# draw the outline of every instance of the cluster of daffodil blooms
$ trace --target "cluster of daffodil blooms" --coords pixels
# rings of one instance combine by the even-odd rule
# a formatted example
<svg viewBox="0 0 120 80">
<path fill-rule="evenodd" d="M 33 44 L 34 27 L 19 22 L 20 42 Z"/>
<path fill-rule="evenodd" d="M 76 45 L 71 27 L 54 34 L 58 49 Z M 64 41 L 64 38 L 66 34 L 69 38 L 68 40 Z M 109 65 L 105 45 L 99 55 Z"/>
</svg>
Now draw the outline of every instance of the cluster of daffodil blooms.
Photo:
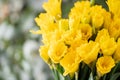
<svg viewBox="0 0 120 80">
<path fill-rule="evenodd" d="M 64 71 L 63 75 L 65 76 L 69 74 L 74 74 L 74 73 L 79 71 L 79 67 L 81 62 L 83 62 L 89 66 L 91 67 L 91 63 L 95 62 L 96 69 L 97 71 L 97 75 L 102 76 L 110 72 L 112 68 L 116 66 L 116 65 L 120 60 L 120 11 L 119 7 L 120 3 L 120 0 L 107 0 L 106 2 L 108 6 L 109 10 L 109 12 L 100 5 L 91 5 L 91 2 L 87 0 L 81 1 L 76 1 L 73 8 L 71 8 L 68 18 L 62 18 L 61 4 L 62 0 L 49 0 L 43 4 L 43 8 L 44 8 L 46 12 L 39 15 L 39 17 L 35 18 L 35 20 L 37 24 L 40 28 L 40 30 L 36 31 L 32 31 L 33 33 L 38 34 L 42 34 L 42 39 L 43 45 L 39 48 L 40 55 L 44 60 L 44 61 L 50 65 L 53 64 L 57 65 L 58 64 L 63 67 Z"/>
</svg>

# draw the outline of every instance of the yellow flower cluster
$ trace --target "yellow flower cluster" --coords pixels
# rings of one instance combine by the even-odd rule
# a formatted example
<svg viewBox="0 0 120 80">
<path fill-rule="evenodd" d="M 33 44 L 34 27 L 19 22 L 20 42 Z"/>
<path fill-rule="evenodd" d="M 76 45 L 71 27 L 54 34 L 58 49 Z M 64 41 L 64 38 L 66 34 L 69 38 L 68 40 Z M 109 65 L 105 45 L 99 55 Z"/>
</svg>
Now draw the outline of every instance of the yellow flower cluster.
<svg viewBox="0 0 120 80">
<path fill-rule="evenodd" d="M 68 74 L 75 73 L 78 69 L 79 66 L 81 62 L 83 62 L 89 65 L 90 64 L 95 61 L 97 61 L 96 63 L 97 71 L 103 75 L 111 71 L 111 69 L 115 66 L 115 62 L 116 62 L 120 61 L 120 11 L 119 7 L 120 3 L 120 0 L 115 0 L 117 1 L 112 0 L 108 0 L 107 3 L 109 7 L 110 11 L 107 11 L 99 5 L 95 5 L 91 6 L 90 2 L 88 0 L 84 1 L 77 1 L 74 5 L 74 6 L 71 10 L 67 19 L 60 17 L 62 16 L 61 7 L 61 0 L 47 0 L 49 1 L 45 3 L 44 2 L 43 7 L 46 11 L 46 13 L 42 13 L 38 16 L 40 17 L 35 18 L 36 23 L 40 26 L 40 30 L 31 32 L 38 34 L 42 34 L 42 42 L 45 44 L 40 47 L 39 53 L 40 51 L 40 55 L 49 65 L 51 60 L 52 65 L 53 64 L 59 64 L 63 67 L 65 71 L 63 75 L 65 76 Z M 98 58 L 98 54 L 100 54 L 104 56 Z"/>
</svg>

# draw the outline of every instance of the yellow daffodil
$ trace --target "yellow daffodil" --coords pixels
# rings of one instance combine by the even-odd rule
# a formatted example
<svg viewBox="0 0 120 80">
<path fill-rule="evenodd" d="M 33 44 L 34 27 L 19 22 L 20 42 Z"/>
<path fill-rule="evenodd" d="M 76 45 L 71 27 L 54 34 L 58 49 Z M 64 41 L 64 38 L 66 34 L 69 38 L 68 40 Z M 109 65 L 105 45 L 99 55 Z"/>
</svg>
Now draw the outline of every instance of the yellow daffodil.
<svg viewBox="0 0 120 80">
<path fill-rule="evenodd" d="M 68 19 L 63 19 L 59 20 L 59 30 L 61 31 L 65 31 L 69 29 L 69 26 Z"/>
<path fill-rule="evenodd" d="M 63 32 L 62 38 L 66 44 L 70 45 L 75 39 L 76 38 L 77 38 L 81 39 L 82 37 L 82 35 L 81 30 L 70 30 L 66 31 L 64 34 Z"/>
<path fill-rule="evenodd" d="M 75 35 L 76 35 L 75 31 L 71 30 L 66 31 L 62 36 L 63 41 L 64 40 L 66 44 L 70 45 L 74 39 Z"/>
<path fill-rule="evenodd" d="M 77 52 L 79 55 L 80 59 L 81 59 L 87 64 L 89 64 L 97 59 L 97 57 L 100 47 L 99 49 L 99 44 L 96 42 L 91 41 L 88 43 L 82 44 L 81 46 L 77 48 Z"/>
<path fill-rule="evenodd" d="M 55 63 L 59 63 L 62 58 L 63 58 L 67 51 L 67 46 L 63 43 L 65 42 L 59 41 L 55 42 L 54 42 L 50 44 L 50 47 L 48 51 L 48 54 L 51 60 Z"/>
<path fill-rule="evenodd" d="M 43 5 L 43 7 L 49 15 L 53 16 L 56 20 L 57 19 L 61 18 L 61 1 L 63 0 L 48 0 L 48 2 L 45 2 Z M 46 17 L 46 19 L 47 19 L 47 18 Z"/>
<path fill-rule="evenodd" d="M 103 25 L 104 17 L 103 16 L 96 13 L 96 15 L 95 13 L 92 17 L 92 26 L 96 27 L 94 28 L 99 28 Z"/>
<path fill-rule="evenodd" d="M 98 32 L 96 39 L 96 42 L 99 42 L 101 51 L 102 51 L 103 55 L 112 55 L 116 49 L 117 45 L 114 38 L 110 38 L 109 34 L 107 29 L 102 29 L 102 30 Z"/>
<path fill-rule="evenodd" d="M 73 49 L 74 50 L 81 45 L 87 43 L 87 40 L 84 40 L 77 38 L 75 39 L 71 42 L 70 49 Z"/>
<path fill-rule="evenodd" d="M 111 37 L 114 37 L 116 40 L 120 35 L 120 18 L 115 18 L 117 19 L 113 20 L 109 28 L 108 29 Z"/>
<path fill-rule="evenodd" d="M 64 33 L 56 29 L 54 32 L 49 32 L 42 34 L 42 42 L 45 44 L 50 45 L 50 43 L 55 42 L 62 39 L 61 38 L 62 34 Z"/>
<path fill-rule="evenodd" d="M 65 77 L 67 74 L 74 73 L 78 70 L 79 64 L 80 63 L 75 61 L 77 60 L 75 60 L 77 56 L 77 53 L 75 52 L 76 51 L 71 49 L 64 57 L 61 61 L 60 60 L 61 67 L 62 65 L 65 70 L 65 72 L 63 74 Z"/>
<path fill-rule="evenodd" d="M 99 58 L 98 59 L 96 64 L 97 70 L 97 72 L 102 75 L 103 75 L 110 72 L 113 67 L 115 66 L 115 62 L 113 58 L 110 56 L 104 56 Z"/>
<path fill-rule="evenodd" d="M 112 22 L 111 13 L 110 12 L 106 12 L 103 14 L 104 18 L 104 22 L 103 27 L 107 29 L 109 28 Z"/>
<path fill-rule="evenodd" d="M 117 45 L 114 38 L 111 38 L 107 40 L 100 44 L 100 47 L 102 51 L 103 55 L 112 55 L 115 51 L 117 47 Z"/>
<path fill-rule="evenodd" d="M 75 7 L 72 8 L 70 13 L 69 16 L 69 24 L 70 22 L 69 26 L 70 24 L 70 29 L 73 29 L 79 26 L 79 23 L 89 23 L 90 21 L 89 10 L 90 12 L 90 2 L 88 1 L 83 1 L 79 2 L 79 1 L 75 3 Z"/>
<path fill-rule="evenodd" d="M 110 38 L 110 37 L 109 33 L 107 29 L 103 29 L 99 31 L 98 32 L 98 33 L 96 37 L 95 41 L 100 43 L 100 44 L 104 42 L 105 41 Z"/>
<path fill-rule="evenodd" d="M 70 30 L 74 30 L 78 29 L 80 21 L 79 17 L 73 16 L 72 15 L 69 19 L 69 26 Z"/>
<path fill-rule="evenodd" d="M 115 18 L 119 17 L 120 19 L 120 9 L 119 8 L 120 4 L 120 0 L 108 0 L 107 3 L 109 8 L 112 13 L 113 13 L 114 17 Z"/>
<path fill-rule="evenodd" d="M 35 20 L 38 25 L 39 26 L 40 26 L 41 31 L 45 33 L 48 32 L 55 30 L 57 27 L 58 29 L 58 27 L 57 23 L 54 23 L 54 19 L 48 14 L 46 13 L 42 13 L 38 16 L 40 17 L 35 18 Z"/>
<path fill-rule="evenodd" d="M 49 46 L 45 45 L 44 46 L 40 46 L 40 47 L 39 51 L 40 55 L 45 62 L 48 63 L 49 62 L 49 58 L 48 53 Z"/>
<path fill-rule="evenodd" d="M 113 56 L 116 62 L 120 61 L 120 37 L 117 42 L 117 48 Z"/>
<path fill-rule="evenodd" d="M 92 29 L 90 25 L 88 24 L 80 24 L 80 29 L 82 33 L 82 39 L 84 40 L 88 40 L 92 35 Z"/>
<path fill-rule="evenodd" d="M 92 6 L 91 10 L 91 14 L 90 12 L 92 21 L 92 26 L 96 27 L 94 28 L 98 28 L 102 27 L 102 26 L 104 22 L 104 13 L 106 12 L 105 9 L 102 8 L 102 6 L 94 5 L 96 6 Z"/>
</svg>

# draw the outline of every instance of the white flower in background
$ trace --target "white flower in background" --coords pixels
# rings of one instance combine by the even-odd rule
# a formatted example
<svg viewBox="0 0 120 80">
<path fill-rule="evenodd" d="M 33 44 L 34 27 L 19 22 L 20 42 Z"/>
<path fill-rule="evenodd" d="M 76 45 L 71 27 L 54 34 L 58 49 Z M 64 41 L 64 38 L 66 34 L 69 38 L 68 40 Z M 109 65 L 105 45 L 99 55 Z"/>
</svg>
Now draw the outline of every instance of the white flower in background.
<svg viewBox="0 0 120 80">
<path fill-rule="evenodd" d="M 35 35 L 30 33 L 29 30 L 33 27 L 33 29 L 37 30 L 34 26 L 36 26 L 34 22 L 35 14 L 43 10 L 41 5 L 44 1 L 48 1 L 46 0 L 6 0 L 0 0 L 0 80 L 18 80 L 18 78 L 21 80 L 50 80 L 52 74 L 48 74 L 50 73 L 50 69 L 49 71 L 48 67 L 39 56 L 38 49 L 41 44 L 40 42 L 38 45 L 38 42 L 34 40 L 38 38 L 39 35 Z M 29 11 L 28 8 L 30 9 L 30 10 L 29 14 L 27 11 Z M 32 38 L 33 40 L 29 40 Z M 41 36 L 39 37 L 40 39 L 41 37 Z"/>
<path fill-rule="evenodd" d="M 14 26 L 13 26 L 9 24 L 6 23 L 8 22 L 3 22 L 5 23 L 0 24 L 0 39 L 7 40 L 9 41 L 10 40 L 14 37 L 15 33 L 15 31 Z"/>
<path fill-rule="evenodd" d="M 0 55 L 0 59 L 1 63 L 0 62 L 2 69 L 0 72 L 0 77 L 3 77 L 4 79 L 5 80 L 17 80 L 15 74 L 14 76 L 9 66 L 9 62 L 5 57 L 1 57 Z M 4 54 L 6 54 L 5 52 Z M 7 76 L 7 77 L 6 78 L 6 76 Z"/>
<path fill-rule="evenodd" d="M 33 59 L 33 55 L 37 53 L 38 52 L 34 52 L 36 51 L 40 48 L 39 47 L 38 43 L 33 40 L 26 40 L 23 46 L 23 54 L 25 58 L 25 59 L 29 60 Z"/>
<path fill-rule="evenodd" d="M 42 6 L 43 2 L 47 1 L 49 0 L 26 0 L 29 1 L 29 6 L 33 5 L 32 6 L 32 8 L 36 11 L 41 11 L 43 9 Z"/>
<path fill-rule="evenodd" d="M 24 5 L 24 0 L 16 0 L 18 1 L 14 0 L 10 0 L 9 3 L 10 11 L 13 12 L 20 12 Z"/>
</svg>

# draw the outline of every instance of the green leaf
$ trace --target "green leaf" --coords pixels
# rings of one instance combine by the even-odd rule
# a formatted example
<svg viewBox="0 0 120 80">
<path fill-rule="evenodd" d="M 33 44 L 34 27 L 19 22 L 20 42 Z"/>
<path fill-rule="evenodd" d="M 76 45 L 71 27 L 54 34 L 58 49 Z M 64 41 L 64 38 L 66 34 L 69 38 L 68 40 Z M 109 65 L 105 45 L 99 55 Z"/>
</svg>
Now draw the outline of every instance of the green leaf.
<svg viewBox="0 0 120 80">
<path fill-rule="evenodd" d="M 57 71 L 61 73 L 62 75 L 64 71 L 64 70 L 62 66 L 59 64 L 57 64 L 56 67 Z"/>
<path fill-rule="evenodd" d="M 91 71 L 90 76 L 88 80 L 94 80 L 93 77 L 93 75 Z"/>
<path fill-rule="evenodd" d="M 106 0 L 95 0 L 95 4 L 99 5 L 103 5 L 101 6 L 106 9 L 108 11 L 109 11 L 108 4 L 107 6 Z"/>
<path fill-rule="evenodd" d="M 107 75 L 106 74 L 103 76 L 103 80 L 107 80 Z"/>
<path fill-rule="evenodd" d="M 96 76 L 96 61 L 95 61 L 91 63 L 91 67 L 92 75 L 95 76 Z"/>
<path fill-rule="evenodd" d="M 118 77 L 120 77 L 120 73 L 116 73 L 109 79 L 112 80 L 117 80 Z"/>
<path fill-rule="evenodd" d="M 78 80 L 88 80 L 89 76 L 90 76 L 91 70 L 88 65 L 82 62 L 81 63 L 79 67 Z"/>
<path fill-rule="evenodd" d="M 118 62 L 115 67 L 111 70 L 111 76 L 115 73 L 120 72 L 120 62 Z"/>
</svg>

